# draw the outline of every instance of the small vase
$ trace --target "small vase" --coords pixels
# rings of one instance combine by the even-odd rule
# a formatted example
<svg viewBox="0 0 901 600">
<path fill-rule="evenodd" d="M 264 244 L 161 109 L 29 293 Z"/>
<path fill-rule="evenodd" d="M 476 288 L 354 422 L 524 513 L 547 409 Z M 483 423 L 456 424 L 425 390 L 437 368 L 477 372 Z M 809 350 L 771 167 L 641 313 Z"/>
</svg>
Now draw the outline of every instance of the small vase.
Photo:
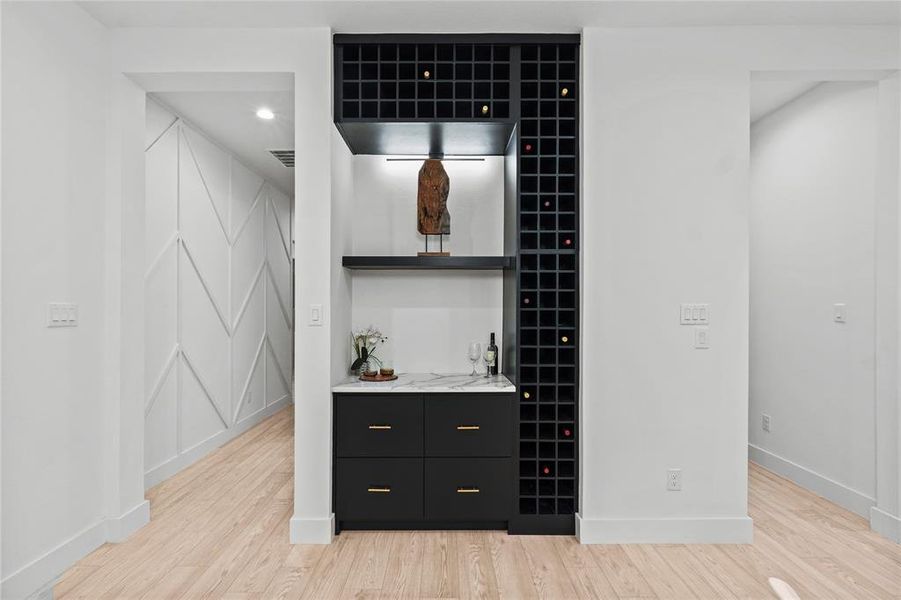
<svg viewBox="0 0 901 600">
<path fill-rule="evenodd" d="M 361 375 L 369 371 L 370 369 L 370 363 L 367 361 L 363 361 L 365 362 L 362 362 L 357 370 L 357 375 Z"/>
</svg>

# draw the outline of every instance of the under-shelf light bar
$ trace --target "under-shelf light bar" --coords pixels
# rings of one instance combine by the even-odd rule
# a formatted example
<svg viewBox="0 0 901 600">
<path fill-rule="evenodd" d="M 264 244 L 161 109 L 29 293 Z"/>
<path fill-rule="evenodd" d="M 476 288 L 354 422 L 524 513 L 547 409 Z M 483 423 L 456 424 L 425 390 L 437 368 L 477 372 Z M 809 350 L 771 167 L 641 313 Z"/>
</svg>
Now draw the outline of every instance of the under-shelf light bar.
<svg viewBox="0 0 901 600">
<path fill-rule="evenodd" d="M 445 161 L 454 161 L 477 162 L 483 162 L 487 159 L 483 157 L 438 157 L 438 160 Z M 420 161 L 432 158 L 427 155 L 424 155 L 420 157 L 414 157 L 394 158 L 389 157 L 385 160 L 389 162 L 412 161 Z"/>
</svg>

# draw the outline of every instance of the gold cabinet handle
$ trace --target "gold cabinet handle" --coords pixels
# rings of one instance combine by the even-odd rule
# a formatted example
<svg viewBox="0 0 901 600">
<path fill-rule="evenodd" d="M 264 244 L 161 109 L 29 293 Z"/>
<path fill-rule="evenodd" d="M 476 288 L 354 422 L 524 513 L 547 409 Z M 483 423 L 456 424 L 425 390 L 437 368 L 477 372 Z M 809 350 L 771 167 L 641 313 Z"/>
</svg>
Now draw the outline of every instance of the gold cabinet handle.
<svg viewBox="0 0 901 600">
<path fill-rule="evenodd" d="M 568 343 L 569 339 L 567 336 L 563 336 L 562 335 L 561 340 L 563 343 Z"/>
<path fill-rule="evenodd" d="M 487 105 L 483 105 L 481 109 L 481 113 L 484 115 L 488 114 L 489 110 L 489 106 Z"/>
<path fill-rule="evenodd" d="M 367 429 L 374 430 L 391 430 L 393 426 L 386 424 L 370 424 Z"/>
<path fill-rule="evenodd" d="M 430 79 L 431 74 L 430 71 L 426 70 L 423 73 L 423 77 L 426 79 Z"/>
<path fill-rule="evenodd" d="M 389 493 L 391 492 L 391 488 L 389 487 L 371 487 L 367 488 L 367 493 Z"/>
<path fill-rule="evenodd" d="M 476 425 L 459 425 L 455 428 L 459 431 L 467 431 L 480 430 L 480 426 Z"/>
<path fill-rule="evenodd" d="M 529 399 L 530 398 L 530 394 L 529 392 L 525 392 L 524 391 L 523 396 L 525 399 Z"/>
<path fill-rule="evenodd" d="M 481 493 L 480 492 L 479 488 L 475 487 L 458 487 L 456 491 L 459 494 Z"/>
<path fill-rule="evenodd" d="M 564 97 L 568 96 L 569 92 L 568 88 L 564 87 L 561 91 L 561 95 Z"/>
</svg>

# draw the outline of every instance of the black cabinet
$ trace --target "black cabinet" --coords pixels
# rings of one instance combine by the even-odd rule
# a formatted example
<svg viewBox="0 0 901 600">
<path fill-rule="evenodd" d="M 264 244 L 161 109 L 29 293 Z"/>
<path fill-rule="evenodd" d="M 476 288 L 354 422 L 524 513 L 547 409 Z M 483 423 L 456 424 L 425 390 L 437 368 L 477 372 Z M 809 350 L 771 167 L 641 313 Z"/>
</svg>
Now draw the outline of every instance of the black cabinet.
<svg viewBox="0 0 901 600">
<path fill-rule="evenodd" d="M 514 426 L 511 408 L 513 396 L 507 393 L 455 394 L 412 394 L 361 393 L 334 395 L 335 416 L 334 507 L 338 529 L 443 528 L 506 528 L 513 510 L 512 434 Z"/>
<path fill-rule="evenodd" d="M 504 395 L 486 400 L 483 396 L 447 393 L 431 395 L 425 406 L 425 445 L 426 455 L 440 457 L 461 457 L 478 456 L 487 457 L 508 456 L 512 455 L 512 425 L 510 396 Z"/>
<path fill-rule="evenodd" d="M 425 514 L 427 518 L 440 521 L 505 521 L 509 518 L 512 495 L 510 459 L 506 458 L 427 458 L 425 464 Z"/>
<path fill-rule="evenodd" d="M 370 521 L 389 520 L 412 520 L 421 519 L 423 514 L 423 458 L 392 458 L 388 459 L 368 458 L 338 458 L 335 492 L 337 502 L 336 513 L 343 519 Z"/>
<path fill-rule="evenodd" d="M 422 403 L 419 395 L 400 394 L 396 395 L 379 394 L 352 396 L 337 396 L 335 412 L 337 455 L 343 457 L 361 457 L 376 456 L 391 457 L 422 456 L 423 437 L 422 432 Z"/>
</svg>

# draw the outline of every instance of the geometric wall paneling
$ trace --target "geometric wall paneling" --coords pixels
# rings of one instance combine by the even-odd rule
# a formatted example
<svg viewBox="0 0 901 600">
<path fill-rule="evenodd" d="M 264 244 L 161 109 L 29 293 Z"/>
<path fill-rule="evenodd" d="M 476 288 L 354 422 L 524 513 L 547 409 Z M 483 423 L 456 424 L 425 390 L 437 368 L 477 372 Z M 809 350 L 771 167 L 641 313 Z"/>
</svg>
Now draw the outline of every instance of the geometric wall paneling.
<svg viewBox="0 0 901 600">
<path fill-rule="evenodd" d="M 224 224 L 220 219 L 197 161 L 193 159 L 186 143 L 187 138 L 183 135 L 180 151 L 179 170 L 179 231 L 201 278 L 209 292 L 218 312 L 224 315 L 228 304 L 229 258 L 229 241 Z"/>
<path fill-rule="evenodd" d="M 290 394 L 290 385 L 287 379 L 285 372 L 279 362 L 272 345 L 267 344 L 265 368 L 266 374 L 266 402 L 267 406 L 272 404 L 284 398 Z"/>
<path fill-rule="evenodd" d="M 155 392 L 152 402 L 145 413 L 145 469 L 149 470 L 163 464 L 177 456 L 179 452 L 178 441 L 178 434 L 173 424 L 177 422 L 178 399 L 178 367 L 174 365 L 170 369 L 166 370 L 158 388 Z"/>
<path fill-rule="evenodd" d="M 236 397 L 241 398 L 235 414 L 235 423 L 240 423 L 263 409 L 267 405 L 266 394 L 265 363 L 267 348 L 266 341 L 262 338 L 257 352 L 253 358 L 247 379 Z"/>
<path fill-rule="evenodd" d="M 208 388 L 200 379 L 189 358 L 182 363 L 180 371 L 181 391 L 178 415 L 179 427 L 179 451 L 184 452 L 202 443 L 214 435 L 227 428 L 228 420 L 223 417 L 222 413 L 209 393 Z"/>
<path fill-rule="evenodd" d="M 177 322 L 177 304 L 178 300 L 177 271 L 178 245 L 174 243 L 168 246 L 145 277 L 145 321 L 154 326 L 145 328 L 145 398 L 150 399 L 162 373 L 169 363 L 178 343 Z"/>
<path fill-rule="evenodd" d="M 232 337 L 232 396 L 235 406 L 231 407 L 233 415 L 236 410 L 258 358 L 262 351 L 263 344 L 266 338 L 265 309 L 265 274 L 253 287 L 240 319 L 236 321 Z"/>
<path fill-rule="evenodd" d="M 207 389 L 211 397 L 215 402 L 220 412 L 227 411 L 228 407 L 230 372 L 229 345 L 230 333 L 221 319 L 196 270 L 183 252 L 180 267 L 179 295 L 180 331 L 180 346 L 183 352 L 189 356 L 203 381 L 209 382 Z"/>
<path fill-rule="evenodd" d="M 286 317 L 271 278 L 267 284 L 266 301 L 266 326 L 267 338 L 276 355 L 276 362 L 283 378 L 290 381 L 290 364 L 292 353 L 292 331 L 291 324 Z"/>
<path fill-rule="evenodd" d="M 264 235 L 266 244 L 267 260 L 274 285 L 278 293 L 278 298 L 286 317 L 290 323 L 291 307 L 291 270 L 292 266 L 289 252 L 289 248 L 286 244 L 281 231 L 276 212 L 270 208 L 271 203 L 267 207 L 264 229 Z"/>
<path fill-rule="evenodd" d="M 229 207 L 231 228 L 229 232 L 231 239 L 234 240 L 238 231 L 251 211 L 259 201 L 263 190 L 265 181 L 255 173 L 237 161 L 232 161 L 230 175 L 230 193 L 231 201 Z"/>
<path fill-rule="evenodd" d="M 171 127 L 145 152 L 147 172 L 157 173 L 161 176 L 146 180 L 145 200 L 146 204 L 145 235 L 145 270 L 150 269 L 155 259 L 170 246 L 177 228 L 178 174 L 178 127 Z"/>
<path fill-rule="evenodd" d="M 289 401 L 292 363 L 292 266 L 285 250 L 290 247 L 291 200 L 225 151 L 153 101 L 148 101 L 148 129 L 166 126 L 145 151 L 147 269 L 145 273 L 145 486 L 156 484 L 229 439 L 236 424 L 261 419 Z"/>
<path fill-rule="evenodd" d="M 224 232 L 229 230 L 224 226 L 228 218 L 230 189 L 231 183 L 231 159 L 230 155 L 214 144 L 203 135 L 188 127 L 182 127 L 183 139 L 189 151 L 189 156 L 195 164 L 210 198 L 217 217 L 222 224 Z"/>
<path fill-rule="evenodd" d="M 164 132 L 168 131 L 177 120 L 177 117 L 155 102 L 148 102 L 146 108 L 146 117 L 145 140 L 144 146 L 147 151 L 162 135 Z"/>
</svg>

